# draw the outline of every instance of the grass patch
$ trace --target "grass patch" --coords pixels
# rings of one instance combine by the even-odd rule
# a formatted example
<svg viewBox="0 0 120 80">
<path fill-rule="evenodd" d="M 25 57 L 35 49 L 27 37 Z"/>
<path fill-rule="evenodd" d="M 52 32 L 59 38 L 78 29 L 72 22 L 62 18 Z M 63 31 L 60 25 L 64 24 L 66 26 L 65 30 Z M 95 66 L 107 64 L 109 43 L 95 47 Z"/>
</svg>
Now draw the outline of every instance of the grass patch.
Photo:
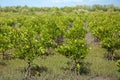
<svg viewBox="0 0 120 80">
<path fill-rule="evenodd" d="M 104 53 L 106 52 L 105 49 L 101 48 L 100 45 L 96 44 L 92 44 L 91 47 L 90 53 L 87 55 L 86 60 L 88 63 L 91 63 L 90 69 L 91 71 L 90 75 L 92 76 L 96 76 L 111 77 L 116 78 L 116 76 L 119 80 L 120 77 L 120 73 L 116 70 L 118 70 L 118 67 L 114 64 L 117 62 L 113 61 L 108 61 L 108 60 L 104 58 Z"/>
</svg>

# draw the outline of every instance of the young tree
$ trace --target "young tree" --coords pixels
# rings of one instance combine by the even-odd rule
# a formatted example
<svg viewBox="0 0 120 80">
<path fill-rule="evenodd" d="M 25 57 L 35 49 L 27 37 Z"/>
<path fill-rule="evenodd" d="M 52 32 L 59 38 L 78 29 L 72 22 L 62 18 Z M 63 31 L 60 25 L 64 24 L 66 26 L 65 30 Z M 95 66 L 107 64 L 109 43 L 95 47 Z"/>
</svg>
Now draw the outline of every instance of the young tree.
<svg viewBox="0 0 120 80">
<path fill-rule="evenodd" d="M 28 65 L 27 70 L 26 68 L 26 73 L 25 78 L 27 78 L 27 79 L 31 77 L 31 65 L 33 61 L 36 57 L 44 54 L 46 50 L 45 49 L 43 45 L 41 44 L 40 39 L 39 41 L 36 37 L 36 32 L 31 29 L 27 29 L 25 28 L 23 29 L 15 30 L 13 34 L 13 41 L 12 41 L 14 45 L 15 49 L 15 53 L 14 54 L 15 56 L 26 61 Z"/>
<path fill-rule="evenodd" d="M 66 40 L 68 41 L 64 44 L 60 46 L 56 49 L 56 51 L 65 56 L 68 58 L 72 59 L 75 63 L 74 67 L 75 69 L 75 73 L 76 71 L 78 75 L 80 72 L 81 66 L 81 62 L 82 64 L 83 60 L 88 52 L 88 48 L 87 45 L 86 45 L 84 40 L 80 40 L 76 39 L 77 40 Z"/>
</svg>

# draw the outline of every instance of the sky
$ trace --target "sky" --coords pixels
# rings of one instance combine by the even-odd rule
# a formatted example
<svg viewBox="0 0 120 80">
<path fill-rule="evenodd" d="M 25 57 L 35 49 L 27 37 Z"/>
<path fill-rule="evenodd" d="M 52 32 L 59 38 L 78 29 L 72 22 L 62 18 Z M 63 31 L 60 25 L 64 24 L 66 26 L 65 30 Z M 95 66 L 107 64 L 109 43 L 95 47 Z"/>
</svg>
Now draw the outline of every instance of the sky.
<svg viewBox="0 0 120 80">
<path fill-rule="evenodd" d="M 120 0 L 0 0 L 0 6 L 4 7 L 5 6 L 25 6 L 26 5 L 30 7 L 51 7 L 55 6 L 60 7 L 68 6 L 83 5 L 87 5 L 100 4 L 105 5 L 112 4 L 116 6 L 120 6 Z"/>
</svg>

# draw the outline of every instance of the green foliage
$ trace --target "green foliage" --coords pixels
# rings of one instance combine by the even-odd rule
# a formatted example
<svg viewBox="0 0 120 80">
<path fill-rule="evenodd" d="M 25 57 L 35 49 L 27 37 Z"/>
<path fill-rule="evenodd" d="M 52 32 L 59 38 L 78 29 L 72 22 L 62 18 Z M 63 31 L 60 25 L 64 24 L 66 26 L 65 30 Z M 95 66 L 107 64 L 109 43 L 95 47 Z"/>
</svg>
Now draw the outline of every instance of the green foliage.
<svg viewBox="0 0 120 80">
<path fill-rule="evenodd" d="M 11 30 L 11 27 L 6 26 L 4 27 L 0 27 L 0 51 L 3 51 L 11 48 L 12 46 L 10 38 L 12 28 Z"/>
<path fill-rule="evenodd" d="M 41 55 L 45 53 L 45 50 L 43 46 L 42 46 L 40 41 L 36 39 L 36 34 L 33 30 L 25 29 L 19 29 L 21 30 L 16 30 L 16 34 L 15 32 L 14 37 L 15 42 L 13 42 L 14 44 L 15 50 L 16 48 L 15 56 L 16 56 L 23 59 L 28 60 L 32 62 L 36 56 L 37 56 Z M 17 44 L 19 45 L 16 45 Z"/>
<path fill-rule="evenodd" d="M 120 48 L 120 40 L 119 39 L 111 38 L 105 38 L 102 42 L 102 47 L 107 49 L 108 51 L 118 49 Z"/>
<path fill-rule="evenodd" d="M 5 50 L 6 51 L 13 48 L 13 44 L 11 42 L 11 36 L 13 29 L 12 28 L 8 26 L 3 26 L 5 27 L 0 27 L 0 52 L 2 52 L 3 58 L 4 60 L 5 58 L 4 59 L 5 54 Z"/>
<path fill-rule="evenodd" d="M 82 28 L 84 27 L 81 27 L 77 24 L 79 23 L 75 23 L 75 24 L 70 30 L 65 33 L 65 38 L 74 39 L 81 39 L 85 38 L 86 31 Z"/>
<path fill-rule="evenodd" d="M 71 59 L 76 61 L 77 62 L 78 62 L 83 59 L 84 59 L 86 55 L 88 50 L 87 51 L 87 46 L 83 40 L 79 40 L 75 39 L 77 40 L 66 40 L 68 41 L 64 44 L 60 46 L 59 47 L 57 50 L 59 53 L 64 55 L 69 58 L 71 58 Z"/>
<path fill-rule="evenodd" d="M 120 69 L 120 61 L 119 59 L 116 63 L 116 64 Z"/>
<path fill-rule="evenodd" d="M 120 72 L 120 61 L 119 59 L 116 63 L 116 64 L 119 68 L 118 71 Z"/>
</svg>

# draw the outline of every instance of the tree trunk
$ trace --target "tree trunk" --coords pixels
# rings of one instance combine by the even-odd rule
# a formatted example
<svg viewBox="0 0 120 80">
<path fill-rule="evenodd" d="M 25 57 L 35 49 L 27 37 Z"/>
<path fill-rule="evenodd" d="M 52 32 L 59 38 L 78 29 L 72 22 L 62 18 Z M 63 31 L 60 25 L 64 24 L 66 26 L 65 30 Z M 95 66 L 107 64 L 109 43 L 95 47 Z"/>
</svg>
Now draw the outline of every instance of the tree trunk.
<svg viewBox="0 0 120 80">
<path fill-rule="evenodd" d="M 75 74 L 78 75 L 79 75 L 79 71 L 77 66 L 78 62 L 75 61 Z"/>
<path fill-rule="evenodd" d="M 108 50 L 108 60 L 114 60 L 114 58 L 113 53 L 114 55 L 114 50 Z"/>
<path fill-rule="evenodd" d="M 31 62 L 29 60 L 27 64 L 28 64 L 28 65 L 26 69 L 25 75 L 23 80 L 29 80 L 31 77 Z"/>
<path fill-rule="evenodd" d="M 5 51 L 2 51 L 2 56 L 3 54 L 2 59 L 5 60 Z"/>
<path fill-rule="evenodd" d="M 115 50 L 111 50 L 111 59 L 114 60 L 114 55 L 113 57 L 114 51 Z"/>
</svg>

